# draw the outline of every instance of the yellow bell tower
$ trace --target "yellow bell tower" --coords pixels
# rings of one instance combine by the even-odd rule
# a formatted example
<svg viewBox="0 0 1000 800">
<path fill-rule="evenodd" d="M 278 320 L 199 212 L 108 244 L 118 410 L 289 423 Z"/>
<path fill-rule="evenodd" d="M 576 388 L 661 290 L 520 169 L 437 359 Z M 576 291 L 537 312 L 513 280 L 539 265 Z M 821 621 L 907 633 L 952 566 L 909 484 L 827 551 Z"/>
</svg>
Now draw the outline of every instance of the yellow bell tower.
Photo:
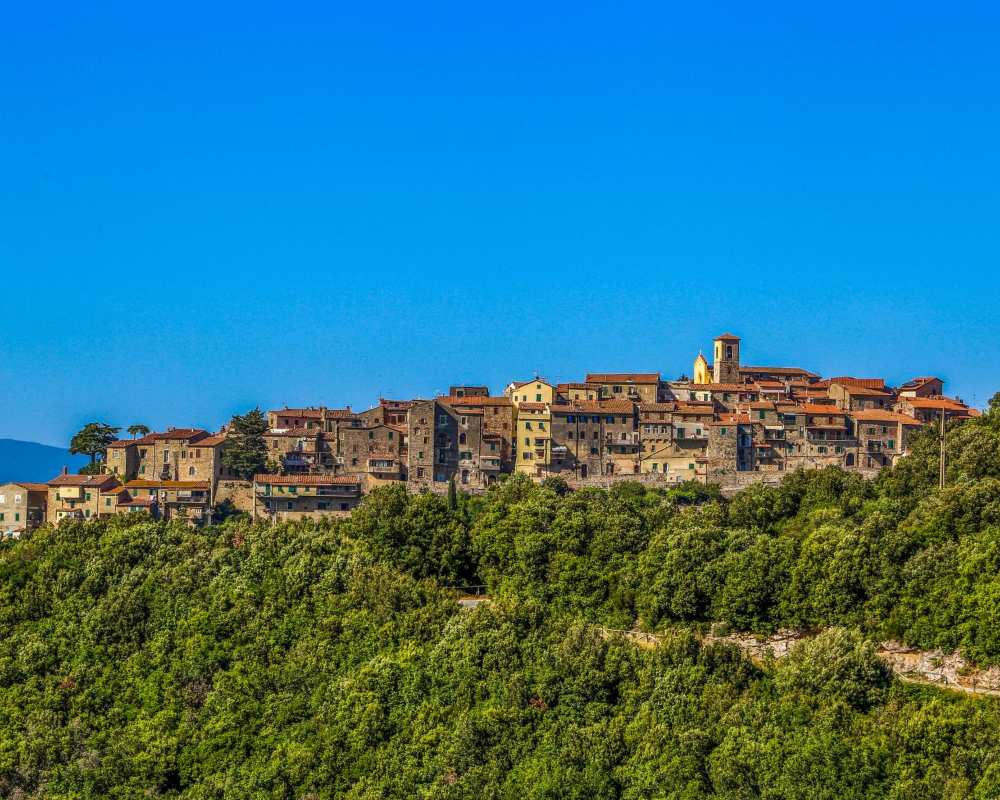
<svg viewBox="0 0 1000 800">
<path fill-rule="evenodd" d="M 694 362 L 693 373 L 693 383 L 702 385 L 712 383 L 712 378 L 708 362 L 700 351 Z"/>
</svg>

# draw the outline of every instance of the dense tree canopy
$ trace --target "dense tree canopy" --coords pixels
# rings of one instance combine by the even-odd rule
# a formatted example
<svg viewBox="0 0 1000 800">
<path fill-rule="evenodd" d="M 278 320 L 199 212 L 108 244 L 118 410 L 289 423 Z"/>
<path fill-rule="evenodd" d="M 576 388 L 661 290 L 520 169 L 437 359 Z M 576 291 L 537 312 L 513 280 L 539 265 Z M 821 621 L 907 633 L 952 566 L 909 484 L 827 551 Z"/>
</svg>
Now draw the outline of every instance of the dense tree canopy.
<svg viewBox="0 0 1000 800">
<path fill-rule="evenodd" d="M 227 434 L 227 443 L 222 453 L 222 463 L 234 474 L 245 479 L 251 479 L 254 474 L 265 472 L 268 453 L 263 435 L 268 429 L 267 417 L 256 407 L 243 415 L 237 415 L 232 418 Z"/>
<path fill-rule="evenodd" d="M 108 445 L 115 441 L 120 428 L 97 422 L 87 424 L 71 438 L 69 451 L 73 454 L 84 454 L 89 456 L 92 466 L 99 458 L 103 458 Z"/>
<path fill-rule="evenodd" d="M 412 495 L 395 486 L 378 490 L 348 520 L 270 525 L 235 519 L 199 531 L 137 515 L 44 527 L 0 550 L 0 796 L 23 798 L 496 798 L 728 798 L 869 798 L 907 800 L 1000 797 L 1000 703 L 892 681 L 874 654 L 872 641 L 891 635 L 924 647 L 959 648 L 982 663 L 1000 662 L 1000 450 L 984 446 L 999 428 L 995 412 L 948 432 L 949 486 L 937 490 L 933 437 L 919 443 L 913 459 L 870 483 L 836 470 L 790 475 L 780 488 L 754 487 L 728 502 L 707 486 L 652 491 L 633 483 L 578 491 L 511 478 L 481 497 Z M 781 661 L 754 664 L 733 646 L 700 643 L 698 632 L 710 621 L 763 632 L 783 625 L 823 630 Z M 465 612 L 447 587 L 487 582 L 493 601 Z M 663 644 L 644 649 L 607 630 L 637 625 L 661 631 Z"/>
</svg>

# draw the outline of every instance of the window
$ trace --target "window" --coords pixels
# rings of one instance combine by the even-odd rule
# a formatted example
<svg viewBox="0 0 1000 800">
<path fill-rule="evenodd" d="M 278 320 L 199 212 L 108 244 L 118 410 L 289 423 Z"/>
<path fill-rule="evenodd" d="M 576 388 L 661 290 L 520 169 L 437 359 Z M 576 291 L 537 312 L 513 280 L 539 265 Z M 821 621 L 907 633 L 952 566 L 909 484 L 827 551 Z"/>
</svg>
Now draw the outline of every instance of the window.
<svg viewBox="0 0 1000 800">
<path fill-rule="evenodd" d="M 287 510 L 292 510 L 293 508 L 293 503 L 292 501 L 288 501 L 287 504 Z"/>
<path fill-rule="evenodd" d="M 168 463 L 170 454 L 169 450 L 165 450 L 163 453 L 163 461 L 164 463 Z"/>
<path fill-rule="evenodd" d="M 726 436 L 728 434 L 728 430 L 726 427 L 722 427 L 720 432 L 722 436 Z"/>
<path fill-rule="evenodd" d="M 566 419 L 568 424 L 569 423 L 574 423 L 575 421 L 575 416 L 573 415 L 568 415 Z M 0 500 L 1 503 L 3 501 L 1 500 Z"/>
<path fill-rule="evenodd" d="M 679 438 L 684 438 L 685 436 L 685 428 L 682 427 L 678 427 L 674 430 L 676 430 L 676 437 Z"/>
<path fill-rule="evenodd" d="M 654 473 L 658 472 L 658 464 L 654 461 L 651 466 L 651 471 Z"/>
<path fill-rule="evenodd" d="M 85 495 L 85 500 L 89 502 L 91 499 L 91 494 L 90 492 L 86 492 Z"/>
<path fill-rule="evenodd" d="M 539 394 L 536 394 L 535 402 L 542 402 L 542 396 L 539 392 Z"/>
<path fill-rule="evenodd" d="M 530 437 L 525 437 L 524 444 L 530 446 L 531 441 L 530 438 Z"/>
<path fill-rule="evenodd" d="M 0 522 L 2 522 L 5 520 L 5 516 L 4 512 L 0 512 Z"/>
<path fill-rule="evenodd" d="M 357 466 L 358 462 L 358 461 L 357 457 L 352 457 L 351 462 L 352 466 Z M 422 458 L 422 453 L 421 456 Z"/>
<path fill-rule="evenodd" d="M 105 503 L 106 507 L 110 507 L 111 505 L 112 499 L 109 497 L 108 496 Z"/>
<path fill-rule="evenodd" d="M 532 429 L 532 425 L 530 421 L 525 421 L 525 428 L 526 430 L 530 430 Z"/>
<path fill-rule="evenodd" d="M 571 440 L 574 438 L 574 433 L 571 429 L 569 432 L 568 430 L 567 438 Z"/>
<path fill-rule="evenodd" d="M 592 447 L 590 448 L 590 452 L 593 456 L 594 455 L 598 454 L 598 450 L 596 447 Z"/>
<path fill-rule="evenodd" d="M 614 420 L 613 416 L 607 415 L 609 416 L 606 416 L 605 420 L 607 424 L 613 424 Z"/>
<path fill-rule="evenodd" d="M 348 505 L 346 502 L 342 502 L 340 505 L 341 510 L 343 511 L 347 511 L 348 509 Z"/>
<path fill-rule="evenodd" d="M 417 477 L 419 478 L 423 478 L 424 476 L 424 469 L 422 468 L 418 468 L 417 471 Z"/>
<path fill-rule="evenodd" d="M 196 472 L 196 470 L 194 466 L 190 466 L 188 469 L 188 475 L 190 476 L 194 476 Z"/>
<path fill-rule="evenodd" d="M 591 422 L 596 424 L 600 422 L 600 417 L 596 415 L 595 415 L 591 417 Z"/>
<path fill-rule="evenodd" d="M 327 502 L 320 501 L 317 505 L 318 510 L 327 510 L 328 506 Z"/>
<path fill-rule="evenodd" d="M 389 431 L 387 437 L 389 441 L 392 441 L 393 439 L 394 433 L 393 431 Z"/>
<path fill-rule="evenodd" d="M 531 452 L 526 451 L 522 454 L 523 456 L 523 460 L 532 460 L 533 457 Z"/>
<path fill-rule="evenodd" d="M 467 435 L 465 432 L 461 432 L 459 436 L 459 444 L 466 444 L 467 440 Z"/>
<path fill-rule="evenodd" d="M 540 421 L 538 423 L 538 429 L 541 430 L 545 430 L 545 423 Z"/>
<path fill-rule="evenodd" d="M 19 513 L 15 513 L 15 522 L 19 522 L 20 520 L 20 515 Z"/>
<path fill-rule="evenodd" d="M 888 442 L 888 447 L 891 451 L 895 449 L 895 442 L 893 439 L 889 439 Z"/>
<path fill-rule="evenodd" d="M 766 411 L 762 409 L 763 410 L 759 410 L 758 414 L 758 418 L 763 421 L 766 417 Z"/>
</svg>

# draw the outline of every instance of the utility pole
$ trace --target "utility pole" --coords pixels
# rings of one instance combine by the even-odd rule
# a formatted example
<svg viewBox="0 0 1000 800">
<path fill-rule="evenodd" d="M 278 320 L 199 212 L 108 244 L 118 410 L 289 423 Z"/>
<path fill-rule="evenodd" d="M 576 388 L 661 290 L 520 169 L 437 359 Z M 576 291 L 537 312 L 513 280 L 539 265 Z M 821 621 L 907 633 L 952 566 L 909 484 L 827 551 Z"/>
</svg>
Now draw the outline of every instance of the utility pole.
<svg viewBox="0 0 1000 800">
<path fill-rule="evenodd" d="M 939 488 L 944 488 L 945 484 L 946 465 L 945 432 L 945 415 L 943 405 L 940 411 L 940 420 L 939 443 L 940 450 L 939 461 Z"/>
</svg>

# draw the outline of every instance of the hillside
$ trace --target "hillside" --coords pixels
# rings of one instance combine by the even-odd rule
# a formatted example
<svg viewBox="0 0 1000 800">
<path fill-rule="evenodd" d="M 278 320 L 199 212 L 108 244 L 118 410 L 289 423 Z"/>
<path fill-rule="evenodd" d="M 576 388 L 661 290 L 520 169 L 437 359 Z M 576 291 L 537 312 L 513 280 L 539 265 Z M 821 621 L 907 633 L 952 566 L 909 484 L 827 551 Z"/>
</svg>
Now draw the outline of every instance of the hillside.
<svg viewBox="0 0 1000 800">
<path fill-rule="evenodd" d="M 71 472 L 75 472 L 90 460 L 85 456 L 72 455 L 66 449 L 37 443 L 10 439 L 0 439 L 0 483 L 19 480 L 37 482 L 44 482 L 58 474 L 66 465 Z"/>
<path fill-rule="evenodd" d="M 628 483 L 570 493 L 559 480 L 537 485 L 515 476 L 482 497 L 415 495 L 396 485 L 374 491 L 348 520 L 267 526 L 237 519 L 203 530 L 131 516 L 45 528 L 0 549 L 0 797 L 361 798 L 622 798 L 992 798 L 1000 795 L 1000 702 L 897 682 L 880 663 L 872 643 L 889 637 L 923 648 L 957 650 L 981 666 L 1000 662 L 995 610 L 1000 592 L 1000 412 L 949 430 L 949 487 L 936 489 L 933 435 L 919 440 L 913 458 L 870 483 L 836 469 L 793 474 L 779 488 L 753 487 L 727 502 L 709 487 L 691 484 L 663 492 Z M 733 644 L 702 642 L 709 622 L 740 630 L 824 630 L 776 662 L 751 662 Z M 491 600 L 468 612 L 459 606 L 453 587 L 486 583 Z M 658 631 L 658 647 L 643 648 L 600 627 Z"/>
</svg>

